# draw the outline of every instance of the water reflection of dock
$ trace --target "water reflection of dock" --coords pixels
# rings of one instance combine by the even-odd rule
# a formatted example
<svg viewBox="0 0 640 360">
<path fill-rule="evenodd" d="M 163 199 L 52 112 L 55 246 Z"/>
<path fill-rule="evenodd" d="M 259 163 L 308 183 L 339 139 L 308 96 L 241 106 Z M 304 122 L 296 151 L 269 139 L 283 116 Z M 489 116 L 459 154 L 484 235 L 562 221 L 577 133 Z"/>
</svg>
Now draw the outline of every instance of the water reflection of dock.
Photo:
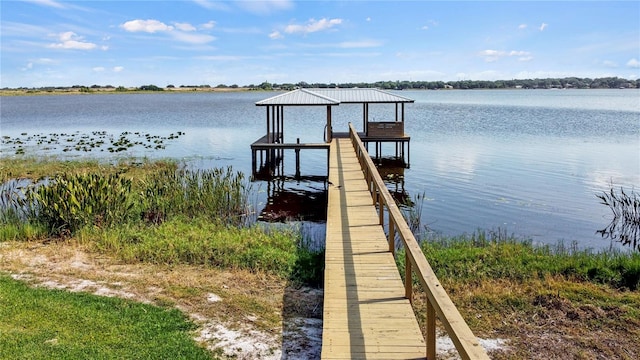
<svg viewBox="0 0 640 360">
<path fill-rule="evenodd" d="M 307 221 L 321 223 L 326 221 L 326 203 L 327 199 L 326 176 L 308 176 L 292 178 L 292 177 L 281 176 L 272 178 L 266 182 L 267 190 L 267 200 L 265 206 L 259 213 L 258 220 L 268 222 Z"/>
</svg>

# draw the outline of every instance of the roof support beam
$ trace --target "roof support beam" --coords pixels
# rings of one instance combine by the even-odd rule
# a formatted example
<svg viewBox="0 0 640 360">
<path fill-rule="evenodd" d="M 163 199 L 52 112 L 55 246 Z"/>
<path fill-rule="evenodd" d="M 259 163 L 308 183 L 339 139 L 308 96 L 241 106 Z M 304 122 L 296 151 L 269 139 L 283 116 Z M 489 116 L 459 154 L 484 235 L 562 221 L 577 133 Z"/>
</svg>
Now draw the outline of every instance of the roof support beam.
<svg viewBox="0 0 640 360">
<path fill-rule="evenodd" d="M 326 141 L 327 143 L 331 143 L 332 139 L 332 110 L 330 105 L 327 105 L 327 117 L 326 136 Z"/>
</svg>

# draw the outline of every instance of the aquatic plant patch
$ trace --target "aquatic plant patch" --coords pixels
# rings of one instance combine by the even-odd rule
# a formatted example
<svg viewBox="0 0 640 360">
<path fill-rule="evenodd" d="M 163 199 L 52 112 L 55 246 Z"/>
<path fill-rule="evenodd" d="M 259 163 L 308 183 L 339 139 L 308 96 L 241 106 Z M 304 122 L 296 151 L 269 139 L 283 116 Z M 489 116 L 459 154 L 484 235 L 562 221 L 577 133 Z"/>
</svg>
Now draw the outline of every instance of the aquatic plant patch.
<svg viewBox="0 0 640 360">
<path fill-rule="evenodd" d="M 601 204 L 608 206 L 612 213 L 612 219 L 608 226 L 603 229 L 596 232 L 604 238 L 621 242 L 623 245 L 631 247 L 640 252 L 640 195 L 633 190 L 625 192 L 624 187 L 617 191 L 612 187 L 609 192 L 603 192 L 600 194 L 596 194 L 596 197 L 601 200 Z"/>
<path fill-rule="evenodd" d="M 158 150 L 165 149 L 168 142 L 183 136 L 186 132 L 180 131 L 164 136 L 141 132 L 124 131 L 119 134 L 115 134 L 104 131 L 94 131 L 90 133 L 83 133 L 76 131 L 69 133 L 51 133 L 47 134 L 41 133 L 34 134 L 22 133 L 18 136 L 13 137 L 5 135 L 0 138 L 0 143 L 2 150 L 0 154 L 9 154 L 9 150 L 16 155 L 24 155 L 32 152 L 42 155 L 53 153 L 78 153 L 99 152 L 120 153 L 137 149 Z"/>
<path fill-rule="evenodd" d="M 104 175 L 95 173 L 90 174 L 59 175 L 50 180 L 47 184 L 35 185 L 28 188 L 24 198 L 17 199 L 28 212 L 28 218 L 47 227 L 52 235 L 56 236 L 74 233 L 86 225 L 105 226 L 110 226 L 118 222 L 126 222 L 133 214 L 134 200 L 131 195 L 132 181 L 116 173 Z"/>
</svg>

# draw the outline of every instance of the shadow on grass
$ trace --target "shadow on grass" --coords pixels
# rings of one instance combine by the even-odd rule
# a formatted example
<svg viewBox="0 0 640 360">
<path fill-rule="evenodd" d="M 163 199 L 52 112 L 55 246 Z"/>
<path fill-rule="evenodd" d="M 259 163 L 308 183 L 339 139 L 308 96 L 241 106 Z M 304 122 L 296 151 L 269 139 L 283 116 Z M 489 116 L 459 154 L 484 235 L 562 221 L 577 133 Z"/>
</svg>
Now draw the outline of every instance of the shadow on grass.
<svg viewBox="0 0 640 360">
<path fill-rule="evenodd" d="M 311 251 L 305 248 L 298 248 L 298 257 L 294 270 L 283 295 L 282 359 L 319 359 L 321 353 L 322 331 L 323 295 L 324 261 L 324 251 Z"/>
</svg>

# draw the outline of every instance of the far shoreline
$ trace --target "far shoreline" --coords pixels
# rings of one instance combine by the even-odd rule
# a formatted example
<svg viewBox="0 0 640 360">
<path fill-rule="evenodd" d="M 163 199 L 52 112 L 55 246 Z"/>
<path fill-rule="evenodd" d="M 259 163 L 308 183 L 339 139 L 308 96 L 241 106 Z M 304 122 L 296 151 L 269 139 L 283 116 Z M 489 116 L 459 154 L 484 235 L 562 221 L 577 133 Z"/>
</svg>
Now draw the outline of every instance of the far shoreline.
<svg viewBox="0 0 640 360">
<path fill-rule="evenodd" d="M 513 90 L 564 90 L 583 89 L 587 90 L 600 89 L 640 89 L 640 80 L 614 77 L 594 78 L 565 77 L 564 78 L 494 80 L 422 81 L 388 81 L 337 83 L 308 83 L 303 81 L 296 83 L 271 83 L 267 81 L 257 85 L 253 84 L 240 86 L 236 84 L 231 85 L 221 84 L 214 86 L 205 84 L 199 85 L 168 85 L 161 87 L 152 84 L 133 87 L 107 85 L 103 86 L 97 85 L 85 86 L 81 85 L 65 86 L 55 86 L 4 88 L 0 89 L 0 96 L 86 94 L 110 94 L 149 93 L 168 92 L 173 93 L 212 92 L 275 91 L 289 91 L 301 88 L 375 88 L 385 90 Z"/>
<path fill-rule="evenodd" d="M 214 93 L 242 92 L 247 91 L 262 91 L 262 89 L 249 88 L 245 87 L 231 88 L 232 87 L 218 88 L 190 87 L 177 88 L 160 88 L 163 90 L 140 90 L 137 88 L 128 88 L 124 90 L 118 90 L 115 88 L 86 88 L 58 88 L 20 89 L 0 89 L 0 96 L 28 96 L 51 95 L 81 95 L 104 94 L 138 94 L 161 93 L 190 93 L 194 92 L 203 93 L 203 92 Z"/>
<path fill-rule="evenodd" d="M 290 89 L 282 89 L 278 88 L 270 89 L 240 87 L 238 88 L 165 88 L 162 90 L 141 90 L 134 88 L 116 91 L 115 89 L 92 89 L 89 91 L 75 88 L 50 90 L 48 89 L 0 89 L 0 96 L 35 96 L 58 95 L 78 95 L 141 94 L 147 94 L 180 93 L 184 94 L 191 93 L 226 93 L 255 91 L 262 92 L 281 92 L 290 91 Z M 489 90 L 498 91 L 507 91 L 564 90 L 637 90 L 639 88 L 473 88 L 469 89 L 451 88 L 444 88 L 442 89 L 384 89 L 388 91 L 485 91 Z"/>
</svg>

